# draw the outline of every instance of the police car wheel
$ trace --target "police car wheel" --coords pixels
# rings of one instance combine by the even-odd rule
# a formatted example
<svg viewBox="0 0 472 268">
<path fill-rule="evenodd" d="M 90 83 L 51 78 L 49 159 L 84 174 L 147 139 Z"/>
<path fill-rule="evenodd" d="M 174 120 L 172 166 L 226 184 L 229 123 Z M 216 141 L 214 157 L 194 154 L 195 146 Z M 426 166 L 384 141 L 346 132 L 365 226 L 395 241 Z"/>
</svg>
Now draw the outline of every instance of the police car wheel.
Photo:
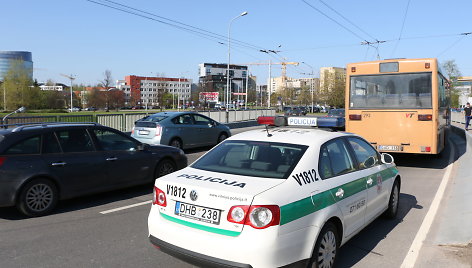
<svg viewBox="0 0 472 268">
<path fill-rule="evenodd" d="M 24 215 L 32 217 L 36 217 L 45 215 L 51 212 L 55 207 L 58 201 L 58 192 L 56 186 L 50 181 L 46 179 L 34 179 L 26 184 L 22 189 L 18 197 L 18 202 L 16 206 Z"/>
<path fill-rule="evenodd" d="M 335 262 L 339 247 L 339 243 L 337 230 L 335 226 L 331 222 L 327 222 L 321 230 L 315 245 L 308 267 L 315 268 L 325 268 L 334 267 Z"/>
<path fill-rule="evenodd" d="M 399 201 L 400 191 L 400 187 L 398 181 L 395 181 L 393 186 L 389 201 L 387 210 L 385 212 L 384 216 L 391 219 L 395 218 L 398 212 Z"/>
</svg>

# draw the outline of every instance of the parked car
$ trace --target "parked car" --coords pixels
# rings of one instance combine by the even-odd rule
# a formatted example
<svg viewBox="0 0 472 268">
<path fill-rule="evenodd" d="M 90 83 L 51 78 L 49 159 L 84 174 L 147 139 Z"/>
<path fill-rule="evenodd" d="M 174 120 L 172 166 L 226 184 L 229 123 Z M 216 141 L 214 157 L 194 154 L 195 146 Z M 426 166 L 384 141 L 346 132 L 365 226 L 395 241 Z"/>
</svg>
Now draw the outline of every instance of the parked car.
<svg viewBox="0 0 472 268">
<path fill-rule="evenodd" d="M 213 145 L 217 144 L 222 141 L 231 136 L 229 127 L 205 116 L 194 112 L 161 112 L 143 118 L 135 122 L 135 125 L 131 132 L 131 136 L 144 143 L 169 145 L 183 149 Z"/>
<path fill-rule="evenodd" d="M 327 117 L 345 117 L 345 109 L 333 109 L 329 110 L 329 111 L 327 115 Z"/>
<path fill-rule="evenodd" d="M 95 107 L 88 107 L 83 110 L 87 111 L 95 111 L 99 110 Z"/>
<path fill-rule="evenodd" d="M 285 110 L 284 115 L 287 116 L 299 116 L 304 115 L 302 110 L 298 108 L 293 108 Z"/>
<path fill-rule="evenodd" d="M 53 123 L 49 124 L 35 124 L 0 130 L 0 207 L 15 206 L 24 214 L 28 216 L 41 216 L 50 213 L 54 208 L 59 200 L 66 199 L 83 195 L 152 182 L 156 178 L 183 168 L 187 165 L 187 159 L 182 150 L 167 146 L 151 146 L 140 142 L 117 130 L 94 123 Z"/>
<path fill-rule="evenodd" d="M 70 112 L 78 112 L 82 110 L 81 108 L 77 107 L 73 107 L 72 109 L 70 108 L 67 110 Z"/>
</svg>

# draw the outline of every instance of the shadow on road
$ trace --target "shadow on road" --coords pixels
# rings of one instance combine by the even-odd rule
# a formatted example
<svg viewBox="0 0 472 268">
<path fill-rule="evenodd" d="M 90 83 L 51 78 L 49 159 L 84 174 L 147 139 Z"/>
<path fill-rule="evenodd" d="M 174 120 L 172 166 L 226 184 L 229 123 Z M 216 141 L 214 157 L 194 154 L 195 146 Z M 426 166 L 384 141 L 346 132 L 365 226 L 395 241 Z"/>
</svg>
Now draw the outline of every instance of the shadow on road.
<svg viewBox="0 0 472 268">
<path fill-rule="evenodd" d="M 125 189 L 116 190 L 109 192 L 95 194 L 66 200 L 60 201 L 58 205 L 51 215 L 59 214 L 91 208 L 115 202 L 134 198 L 145 195 L 152 194 L 153 188 L 153 183 L 146 184 Z M 0 208 L 0 219 L 15 220 L 22 220 L 27 218 L 13 207 L 9 207 L 7 208 Z"/>
<path fill-rule="evenodd" d="M 373 250 L 379 242 L 386 238 L 389 233 L 400 223 L 401 223 L 407 214 L 413 209 L 423 209 L 423 207 L 418 204 L 415 196 L 407 194 L 400 194 L 400 199 L 399 210 L 396 219 L 387 219 L 382 216 L 375 220 L 349 241 L 342 247 L 341 247 L 337 262 L 337 267 L 352 267 L 369 254 L 375 254 L 381 256 L 383 255 Z"/>
<path fill-rule="evenodd" d="M 445 150 L 441 154 L 437 155 L 408 154 L 391 153 L 394 158 L 397 166 L 420 168 L 439 169 L 443 169 L 447 167 L 450 163 L 449 161 L 452 147 L 454 147 L 455 154 L 453 158 L 453 162 L 460 158 L 465 152 L 466 148 L 466 144 L 465 137 L 463 132 L 457 132 L 451 130 L 447 132 L 448 140 Z"/>
</svg>

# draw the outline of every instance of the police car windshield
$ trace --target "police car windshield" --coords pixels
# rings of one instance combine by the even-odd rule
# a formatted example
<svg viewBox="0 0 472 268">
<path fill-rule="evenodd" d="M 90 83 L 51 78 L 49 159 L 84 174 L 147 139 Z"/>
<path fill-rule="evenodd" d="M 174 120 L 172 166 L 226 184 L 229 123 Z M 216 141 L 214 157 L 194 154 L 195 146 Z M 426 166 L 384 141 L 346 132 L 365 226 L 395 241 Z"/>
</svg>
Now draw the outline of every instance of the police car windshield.
<svg viewBox="0 0 472 268">
<path fill-rule="evenodd" d="M 286 179 L 295 167 L 309 146 L 281 143 L 250 141 L 229 140 L 222 143 L 190 166 L 194 168 L 209 171 L 238 175 L 280 179 Z"/>
</svg>

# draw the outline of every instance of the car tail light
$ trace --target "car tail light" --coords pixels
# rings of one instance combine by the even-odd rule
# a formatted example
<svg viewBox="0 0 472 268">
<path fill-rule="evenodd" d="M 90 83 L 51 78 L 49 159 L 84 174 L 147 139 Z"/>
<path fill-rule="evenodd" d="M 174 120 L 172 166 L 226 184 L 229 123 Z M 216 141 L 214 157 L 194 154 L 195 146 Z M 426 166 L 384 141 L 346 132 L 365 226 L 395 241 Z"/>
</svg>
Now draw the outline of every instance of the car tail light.
<svg viewBox="0 0 472 268">
<path fill-rule="evenodd" d="M 249 206 L 232 206 L 228 214 L 228 221 L 235 223 L 249 225 L 256 229 L 264 229 L 276 225 L 280 224 L 280 208 L 276 205 L 253 205 Z"/>
<path fill-rule="evenodd" d="M 161 126 L 157 124 L 156 127 L 156 131 L 155 136 L 160 136 L 162 132 L 162 127 Z"/>
<path fill-rule="evenodd" d="M 418 114 L 418 120 L 421 121 L 432 121 L 432 115 L 430 114 Z"/>
<path fill-rule="evenodd" d="M 250 206 L 232 206 L 230 210 L 227 217 L 227 220 L 230 222 L 242 224 L 244 224 L 246 217 L 248 211 Z"/>
<path fill-rule="evenodd" d="M 166 202 L 166 196 L 164 192 L 155 186 L 154 185 L 153 196 L 153 205 L 159 205 L 165 207 L 166 207 L 167 203 Z"/>
<path fill-rule="evenodd" d="M 0 168 L 4 163 L 4 162 L 6 159 L 6 157 L 0 157 Z"/>
<path fill-rule="evenodd" d="M 361 120 L 361 118 L 362 118 L 360 114 L 350 114 L 349 117 L 350 120 Z"/>
<path fill-rule="evenodd" d="M 132 136 L 133 135 L 135 131 L 135 127 L 133 127 L 131 131 Z"/>
</svg>

